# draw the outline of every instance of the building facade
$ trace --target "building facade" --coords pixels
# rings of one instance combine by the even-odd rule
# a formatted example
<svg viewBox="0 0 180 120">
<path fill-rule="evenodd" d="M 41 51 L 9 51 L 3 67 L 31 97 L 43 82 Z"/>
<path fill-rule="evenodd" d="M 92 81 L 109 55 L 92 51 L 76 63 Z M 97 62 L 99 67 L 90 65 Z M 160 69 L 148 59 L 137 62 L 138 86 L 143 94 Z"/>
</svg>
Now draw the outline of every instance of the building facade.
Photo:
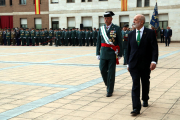
<svg viewBox="0 0 180 120">
<path fill-rule="evenodd" d="M 150 27 L 149 22 L 150 24 L 151 17 L 153 13 L 154 7 L 156 3 L 156 0 L 128 0 L 128 10 L 126 11 L 121 11 L 121 0 L 49 0 L 49 27 L 56 28 L 71 28 L 73 27 L 80 28 L 81 25 L 85 28 L 99 28 L 103 23 L 104 25 L 103 13 L 106 11 L 112 11 L 116 14 L 113 17 L 113 23 L 121 27 L 125 24 L 127 23 L 131 26 L 133 22 L 133 19 L 136 14 L 142 14 L 145 16 L 146 20 L 145 26 Z M 174 0 L 157 0 L 158 7 L 159 19 L 160 27 L 166 29 L 167 26 L 170 26 L 173 32 L 172 39 L 172 41 L 180 41 L 180 34 L 178 34 L 180 31 L 180 26 L 179 28 L 180 22 L 180 1 Z"/>
<path fill-rule="evenodd" d="M 0 0 L 0 25 L 1 23 L 0 28 L 7 27 L 13 28 L 11 27 L 17 28 L 15 27 L 21 28 L 19 27 L 28 28 L 34 28 L 38 29 L 45 28 L 49 28 L 49 5 L 48 0 L 41 0 L 40 8 L 41 10 L 41 14 L 39 15 L 35 15 L 35 0 Z M 8 25 L 9 21 L 11 22 L 13 22 Z M 8 18 L 10 20 L 7 22 Z"/>
</svg>

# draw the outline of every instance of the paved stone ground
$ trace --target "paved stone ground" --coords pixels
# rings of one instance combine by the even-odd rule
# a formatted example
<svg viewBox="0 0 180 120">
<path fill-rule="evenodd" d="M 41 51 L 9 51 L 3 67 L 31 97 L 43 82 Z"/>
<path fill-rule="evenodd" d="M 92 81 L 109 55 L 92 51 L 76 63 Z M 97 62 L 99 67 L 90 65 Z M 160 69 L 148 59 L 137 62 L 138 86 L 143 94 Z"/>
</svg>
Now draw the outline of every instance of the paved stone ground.
<svg viewBox="0 0 180 120">
<path fill-rule="evenodd" d="M 102 80 L 98 66 L 99 62 L 95 56 L 96 47 L 66 47 L 42 46 L 36 47 L 28 46 L 30 47 L 16 46 L 0 46 L 0 120 L 8 120 L 6 119 L 15 120 L 135 120 L 180 120 L 180 51 L 180 44 L 176 43 L 171 43 L 169 48 L 163 44 L 159 44 L 159 62 L 156 70 L 151 73 L 151 82 L 149 106 L 148 108 L 142 108 L 141 114 L 135 117 L 131 116 L 130 113 L 132 110 L 131 93 L 132 81 L 130 75 L 127 71 L 125 66 L 122 65 L 123 59 L 120 60 L 121 65 L 117 66 L 115 89 L 113 96 L 109 98 L 105 97 L 106 93 L 106 89 Z"/>
</svg>

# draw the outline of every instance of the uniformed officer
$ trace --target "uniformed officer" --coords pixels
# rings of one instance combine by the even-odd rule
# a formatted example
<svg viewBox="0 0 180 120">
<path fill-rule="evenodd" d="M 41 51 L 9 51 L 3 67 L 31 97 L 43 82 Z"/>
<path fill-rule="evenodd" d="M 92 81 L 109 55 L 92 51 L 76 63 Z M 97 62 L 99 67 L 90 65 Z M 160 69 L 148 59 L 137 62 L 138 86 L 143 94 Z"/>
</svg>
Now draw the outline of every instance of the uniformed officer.
<svg viewBox="0 0 180 120">
<path fill-rule="evenodd" d="M 25 38 L 26 40 L 27 46 L 29 46 L 30 40 L 30 35 L 29 28 L 26 28 L 25 34 Z"/>
<path fill-rule="evenodd" d="M 45 29 L 42 29 L 41 36 L 42 43 L 40 43 L 44 46 L 45 46 L 46 40 L 46 34 L 44 30 Z"/>
<path fill-rule="evenodd" d="M 3 32 L 1 28 L 0 29 L 0 45 L 3 45 Z"/>
<path fill-rule="evenodd" d="M 55 40 L 55 46 L 58 47 L 59 43 L 58 35 L 59 33 L 57 28 L 54 32 Z"/>
<path fill-rule="evenodd" d="M 69 29 L 69 45 L 70 47 L 72 45 L 72 41 L 71 37 L 72 33 L 72 29 Z"/>
<path fill-rule="evenodd" d="M 25 32 L 23 28 L 21 28 L 20 33 L 20 37 L 22 44 L 23 47 L 25 43 L 25 37 L 24 39 L 25 35 Z M 20 45 L 21 45 L 21 44 L 20 43 Z"/>
<path fill-rule="evenodd" d="M 118 61 L 122 55 L 122 40 L 120 27 L 117 26 L 112 23 L 112 16 L 116 15 L 111 11 L 107 11 L 104 15 L 105 26 L 100 27 L 99 33 L 98 31 L 97 44 L 96 51 L 97 59 L 100 60 L 100 64 L 99 66 L 102 77 L 104 82 L 107 87 L 107 93 L 106 97 L 111 97 L 113 93 L 114 89 L 115 78 L 116 64 L 119 64 Z"/>
<path fill-rule="evenodd" d="M 54 34 L 54 32 L 51 27 L 49 31 L 49 37 L 48 35 L 49 40 L 48 40 L 50 43 L 49 47 L 50 46 L 52 46 L 52 42 Z"/>
<path fill-rule="evenodd" d="M 44 31 L 45 33 L 45 43 L 43 44 L 47 45 L 48 43 L 48 32 L 46 27 Z"/>
<path fill-rule="evenodd" d="M 65 45 L 65 39 L 64 41 L 65 32 L 65 28 L 63 28 L 62 35 L 62 44 Z"/>
<path fill-rule="evenodd" d="M 89 29 L 86 29 L 85 36 L 86 46 L 89 46 L 90 39 L 91 35 L 90 37 L 90 33 Z"/>
<path fill-rule="evenodd" d="M 79 46 L 82 46 L 82 43 L 83 33 L 81 28 L 78 35 Z"/>
<path fill-rule="evenodd" d="M 6 34 L 7 32 L 6 27 L 3 32 L 3 37 L 4 45 L 8 45 L 7 44 Z"/>
<path fill-rule="evenodd" d="M 69 38 L 69 33 L 67 28 L 65 31 L 64 39 L 65 41 L 65 45 L 68 46 Z"/>
<path fill-rule="evenodd" d="M 85 29 L 82 29 L 82 45 L 85 46 Z"/>
<path fill-rule="evenodd" d="M 90 34 L 90 46 L 93 46 L 93 31 L 91 29 Z"/>
<path fill-rule="evenodd" d="M 77 45 L 78 47 L 79 43 L 78 38 L 79 34 L 79 30 L 80 29 L 76 28 L 76 38 L 75 36 L 76 41 L 75 45 Z"/>
<path fill-rule="evenodd" d="M 92 38 L 93 40 L 94 46 L 96 46 L 97 40 L 97 32 L 95 27 L 92 34 Z"/>
<path fill-rule="evenodd" d="M 10 29 L 7 29 L 6 38 L 9 46 L 10 44 L 11 46 L 11 34 Z"/>
<path fill-rule="evenodd" d="M 62 45 L 61 40 L 62 42 L 62 35 L 61 28 L 59 28 L 58 33 L 58 37 L 59 43 L 58 43 L 60 47 Z"/>
<path fill-rule="evenodd" d="M 36 29 L 35 36 L 36 46 L 39 46 L 39 43 L 41 38 L 40 37 L 40 33 L 39 29 Z"/>
<path fill-rule="evenodd" d="M 30 33 L 31 38 L 32 42 L 32 46 L 35 46 L 35 31 L 33 27 Z"/>
<path fill-rule="evenodd" d="M 76 33 L 75 28 L 73 28 L 71 34 L 71 38 L 73 46 L 77 45 L 76 44 Z"/>
<path fill-rule="evenodd" d="M 122 65 L 127 65 L 127 56 L 128 42 L 128 37 L 129 31 L 126 29 L 130 26 L 127 24 L 126 23 L 123 27 L 123 28 L 122 32 L 121 30 L 122 36 L 123 43 L 122 41 L 123 45 L 122 43 L 123 50 L 123 54 L 122 52 L 124 59 L 124 64 Z"/>
<path fill-rule="evenodd" d="M 17 46 L 21 45 L 20 38 L 20 32 L 18 28 L 16 31 L 16 40 Z"/>
<path fill-rule="evenodd" d="M 11 29 L 11 40 L 14 46 L 15 46 L 16 42 L 16 34 L 14 29 Z"/>
</svg>

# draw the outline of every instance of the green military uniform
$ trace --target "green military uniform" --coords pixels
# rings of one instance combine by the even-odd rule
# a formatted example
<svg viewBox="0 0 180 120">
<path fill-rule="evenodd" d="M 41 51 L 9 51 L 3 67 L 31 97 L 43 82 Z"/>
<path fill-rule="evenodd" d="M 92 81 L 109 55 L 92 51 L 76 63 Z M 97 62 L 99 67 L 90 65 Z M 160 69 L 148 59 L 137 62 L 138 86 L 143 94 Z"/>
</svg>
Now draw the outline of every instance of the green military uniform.
<svg viewBox="0 0 180 120">
<path fill-rule="evenodd" d="M 95 29 L 92 34 L 92 38 L 93 40 L 94 46 L 96 46 L 97 40 L 97 31 Z"/>
<path fill-rule="evenodd" d="M 122 52 L 124 59 L 124 65 L 128 64 L 127 63 L 127 56 L 128 42 L 128 37 L 129 31 L 125 30 L 127 31 L 122 31 L 124 30 L 121 31 L 122 35 L 122 42 L 123 40 L 122 44 L 123 50 L 123 54 Z"/>
<path fill-rule="evenodd" d="M 98 58 L 99 60 L 100 58 L 100 64 L 99 66 L 102 77 L 104 82 L 107 87 L 107 97 L 111 97 L 114 90 L 115 77 L 116 67 L 116 55 L 114 50 L 110 47 L 101 47 L 102 42 L 103 43 L 106 43 L 102 33 L 101 28 L 98 33 L 97 41 L 96 54 Z M 105 25 L 101 27 L 105 27 L 105 33 L 109 39 L 109 42 L 112 42 L 115 46 L 117 45 L 120 47 L 120 51 L 117 56 L 120 57 L 122 56 L 122 40 L 120 27 L 117 26 L 113 24 L 112 23 L 110 27 L 107 31 L 106 27 L 108 27 Z M 113 12 L 109 11 L 104 14 L 104 17 L 111 17 L 115 14 Z"/>
<path fill-rule="evenodd" d="M 49 37 L 48 35 L 49 40 L 48 41 L 50 42 L 50 46 L 52 46 L 52 42 L 54 35 L 54 31 L 52 30 L 49 31 Z"/>
<path fill-rule="evenodd" d="M 45 31 L 43 31 L 40 33 L 41 39 L 41 43 L 44 47 L 46 41 L 44 40 L 46 40 Z"/>
<path fill-rule="evenodd" d="M 90 46 L 93 46 L 93 38 L 92 40 L 93 36 L 93 32 L 91 30 L 90 35 Z"/>
<path fill-rule="evenodd" d="M 24 30 L 20 30 L 20 37 L 22 42 L 22 46 L 24 46 L 25 42 L 25 31 Z M 21 46 L 21 43 L 20 44 Z"/>
<path fill-rule="evenodd" d="M 62 38 L 62 33 L 60 29 L 59 28 L 58 35 L 58 39 L 59 43 L 58 43 L 60 47 L 62 44 L 61 42 Z"/>
<path fill-rule="evenodd" d="M 35 46 L 35 35 L 36 37 L 35 32 L 36 34 L 35 30 L 31 30 L 30 35 L 31 35 L 32 45 L 33 46 Z"/>
<path fill-rule="evenodd" d="M 73 46 L 75 46 L 77 44 L 76 41 L 76 32 L 77 31 L 73 30 L 71 32 L 71 38 Z"/>
<path fill-rule="evenodd" d="M 86 31 L 85 34 L 86 46 L 89 46 L 90 39 L 91 35 L 90 36 L 90 31 Z"/>
<path fill-rule="evenodd" d="M 25 31 L 25 37 L 27 45 L 28 46 L 29 46 L 30 38 L 30 32 L 29 31 Z"/>
<path fill-rule="evenodd" d="M 38 29 L 35 33 L 36 43 L 36 45 L 40 45 L 39 44 L 41 38 L 40 37 L 40 33 Z"/>
<path fill-rule="evenodd" d="M 72 30 L 70 30 L 69 33 L 69 44 L 71 47 L 72 44 L 71 34 L 72 36 Z"/>
<path fill-rule="evenodd" d="M 49 44 L 48 43 L 48 38 L 47 40 L 48 36 L 48 32 L 46 27 L 44 33 L 45 31 L 45 45 Z"/>
<path fill-rule="evenodd" d="M 82 34 L 82 45 L 85 46 L 85 31 L 83 29 Z"/>
<path fill-rule="evenodd" d="M 0 31 L 0 45 L 3 45 L 3 32 L 1 28 Z"/>
<path fill-rule="evenodd" d="M 62 34 L 62 45 L 65 45 L 64 34 L 65 36 L 65 31 L 63 29 Z"/>
<path fill-rule="evenodd" d="M 83 32 L 81 31 L 80 30 L 78 36 L 79 46 L 82 46 L 83 42 L 82 44 L 83 40 L 82 42 L 83 36 Z"/>
<path fill-rule="evenodd" d="M 11 46 L 11 32 L 9 30 L 6 34 L 6 38 L 9 46 L 10 44 Z"/>
<path fill-rule="evenodd" d="M 58 46 L 59 44 L 59 40 L 58 38 L 59 36 L 58 37 L 59 33 L 57 30 L 55 33 L 54 31 L 55 41 L 55 45 Z"/>
<path fill-rule="evenodd" d="M 66 47 L 67 45 L 68 47 L 69 37 L 69 33 L 70 32 L 66 31 L 64 37 Z"/>
<path fill-rule="evenodd" d="M 76 30 L 76 38 L 75 36 L 76 41 L 75 45 L 77 45 L 78 47 L 79 43 L 78 37 L 79 35 L 79 30 Z"/>
<path fill-rule="evenodd" d="M 11 32 L 11 39 L 14 46 L 16 43 L 16 35 L 14 30 L 12 31 Z"/>
</svg>

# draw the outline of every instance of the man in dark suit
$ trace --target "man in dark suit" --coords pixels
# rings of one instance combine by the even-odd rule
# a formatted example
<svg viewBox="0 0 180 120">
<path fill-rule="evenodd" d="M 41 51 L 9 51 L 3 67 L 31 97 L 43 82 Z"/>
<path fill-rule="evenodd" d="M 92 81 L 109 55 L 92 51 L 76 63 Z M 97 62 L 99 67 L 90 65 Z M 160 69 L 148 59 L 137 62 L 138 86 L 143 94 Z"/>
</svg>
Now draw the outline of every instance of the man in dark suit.
<svg viewBox="0 0 180 120">
<path fill-rule="evenodd" d="M 104 17 L 105 25 L 100 27 L 100 29 L 98 33 L 97 40 L 96 55 L 98 60 L 100 60 L 99 68 L 104 82 L 107 87 L 107 93 L 106 97 L 111 97 L 113 93 L 114 89 L 115 78 L 116 64 L 118 64 L 118 60 L 122 57 L 122 38 L 121 31 L 119 26 L 113 24 L 112 21 L 113 18 L 111 17 L 115 15 L 112 11 L 107 11 L 104 15 Z"/>
<path fill-rule="evenodd" d="M 131 113 L 132 115 L 136 115 L 140 114 L 141 107 L 140 94 L 140 80 L 141 78 L 142 88 L 142 93 L 143 107 L 147 107 L 148 105 L 149 95 L 150 80 L 149 82 L 151 70 L 152 71 L 156 68 L 156 64 L 158 60 L 158 46 L 156 36 L 154 31 L 144 27 L 145 19 L 146 18 L 142 15 L 137 15 L 134 17 L 133 24 L 133 25 L 136 29 L 128 34 L 128 51 L 127 60 L 128 68 L 127 68 L 131 75 L 133 83 L 132 92 L 133 111 Z"/>
<path fill-rule="evenodd" d="M 161 43 L 164 43 L 164 29 L 162 27 L 160 32 L 161 38 Z"/>
<path fill-rule="evenodd" d="M 166 46 L 170 47 L 169 46 L 170 42 L 170 39 L 172 35 L 172 29 L 171 31 L 169 27 L 167 27 L 167 28 L 164 32 L 165 42 Z"/>
</svg>

